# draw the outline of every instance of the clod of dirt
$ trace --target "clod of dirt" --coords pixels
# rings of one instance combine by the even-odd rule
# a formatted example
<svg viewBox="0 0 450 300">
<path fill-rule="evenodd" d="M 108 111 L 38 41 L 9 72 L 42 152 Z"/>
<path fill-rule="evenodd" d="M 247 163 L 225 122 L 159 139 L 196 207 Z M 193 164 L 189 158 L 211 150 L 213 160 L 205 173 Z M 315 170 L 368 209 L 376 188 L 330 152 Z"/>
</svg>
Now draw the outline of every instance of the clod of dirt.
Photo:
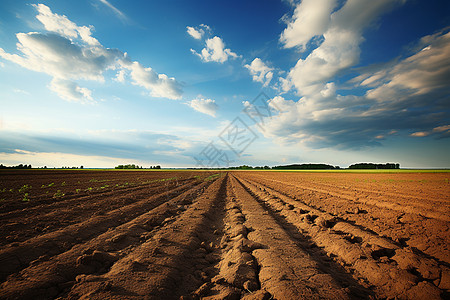
<svg viewBox="0 0 450 300">
<path fill-rule="evenodd" d="M 240 235 L 246 236 L 248 231 L 247 232 L 247 228 L 244 225 L 240 224 L 239 224 L 235 226 L 232 231 L 232 236 L 235 237 L 239 236 Z"/>
<path fill-rule="evenodd" d="M 238 288 L 244 288 L 244 283 L 249 281 L 251 282 L 246 284 L 250 287 L 258 287 L 257 280 L 256 267 L 253 256 L 248 253 L 242 251 L 237 247 L 232 247 L 224 256 L 220 264 L 220 276 L 224 278 L 228 284 L 230 284 Z"/>
<path fill-rule="evenodd" d="M 241 298 L 241 300 L 267 300 L 272 299 L 272 298 L 271 294 L 264 290 L 259 290 L 257 291 L 252 293 L 244 296 L 244 297 Z"/>
<path fill-rule="evenodd" d="M 314 221 L 318 216 L 316 215 L 307 214 L 306 216 L 305 214 L 304 220 L 308 223 L 313 223 Z"/>
<path fill-rule="evenodd" d="M 372 251 L 371 256 L 376 260 L 380 259 L 382 257 L 386 257 L 391 258 L 395 255 L 396 251 L 397 250 L 392 249 L 384 248 L 377 245 L 372 245 Z"/>
<path fill-rule="evenodd" d="M 117 257 L 114 256 L 108 253 L 101 251 L 96 250 L 91 254 L 83 254 L 82 256 L 78 257 L 76 261 L 77 265 L 87 265 L 91 266 L 92 265 L 96 266 L 100 263 L 100 266 L 109 266 L 117 260 Z"/>
<path fill-rule="evenodd" d="M 444 290 L 450 290 L 450 268 L 444 266 L 442 269 L 441 278 L 439 285 L 439 289 L 440 288 Z"/>
<path fill-rule="evenodd" d="M 242 238 L 240 241 L 240 246 L 239 244 L 240 249 L 244 252 L 251 252 L 254 250 L 259 249 L 263 249 L 264 247 L 264 245 L 260 244 L 260 243 L 249 240 L 246 238 Z"/>
<path fill-rule="evenodd" d="M 407 294 L 409 299 L 439 299 L 440 297 L 441 291 L 438 289 L 432 284 L 428 282 L 424 281 L 423 281 L 421 282 L 420 282 L 415 286 L 408 290 Z"/>
<path fill-rule="evenodd" d="M 209 291 L 212 285 L 212 283 L 210 282 L 206 282 L 197 289 L 193 294 L 199 297 L 205 296 Z"/>
<path fill-rule="evenodd" d="M 316 224 L 323 228 L 332 228 L 336 223 L 334 219 L 334 218 L 327 219 L 321 216 L 319 216 L 315 221 Z"/>
</svg>

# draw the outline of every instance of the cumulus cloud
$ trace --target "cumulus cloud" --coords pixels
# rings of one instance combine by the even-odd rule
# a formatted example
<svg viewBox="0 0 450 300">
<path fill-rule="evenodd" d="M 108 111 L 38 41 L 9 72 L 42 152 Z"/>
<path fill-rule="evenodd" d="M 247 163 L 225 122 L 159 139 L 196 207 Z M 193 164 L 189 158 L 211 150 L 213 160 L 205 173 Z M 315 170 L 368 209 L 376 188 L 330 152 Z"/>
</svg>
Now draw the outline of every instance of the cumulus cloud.
<svg viewBox="0 0 450 300">
<path fill-rule="evenodd" d="M 305 0 L 296 5 L 293 17 L 279 38 L 285 48 L 295 47 L 301 51 L 309 50 L 308 54 L 302 56 L 291 70 L 286 78 L 281 78 L 279 83 L 286 92 L 294 87 L 300 99 L 286 99 L 281 96 L 274 97 L 270 103 L 279 113 L 267 119 L 262 134 L 281 143 L 301 143 L 312 148 L 358 148 L 381 145 L 381 141 L 392 135 L 406 134 L 412 137 L 431 136 L 438 138 L 450 138 L 450 130 L 446 127 L 449 118 L 450 106 L 448 102 L 450 71 L 450 35 L 447 30 L 422 38 L 414 53 L 408 57 L 387 63 L 374 72 L 374 65 L 370 71 L 346 83 L 346 87 L 365 88 L 367 94 L 359 96 L 349 94 L 341 95 L 334 81 L 340 73 L 358 63 L 364 29 L 371 25 L 380 15 L 405 2 L 401 0 L 359 1 L 347 0 L 341 5 L 339 1 L 311 1 Z"/>
<path fill-rule="evenodd" d="M 187 104 L 197 111 L 209 115 L 213 117 L 216 117 L 216 113 L 218 109 L 218 105 L 214 102 L 216 101 L 211 99 L 196 98 L 188 102 Z"/>
<path fill-rule="evenodd" d="M 362 34 L 363 30 L 379 16 L 393 7 L 404 2 L 404 0 L 356 1 L 347 1 L 339 10 L 331 12 L 336 5 L 336 1 L 302 1 L 296 8 L 293 18 L 281 36 L 280 41 L 284 43 L 285 47 L 298 47 L 304 51 L 307 44 L 314 37 L 319 35 L 324 41 L 304 59 L 299 59 L 296 64 L 290 71 L 287 78 L 288 82 L 283 82 L 283 86 L 286 91 L 294 86 L 300 95 L 312 94 L 321 89 L 321 85 L 331 79 L 341 71 L 358 63 L 360 52 L 359 44 L 363 41 Z"/>
<path fill-rule="evenodd" d="M 268 85 L 272 79 L 273 75 L 273 68 L 268 67 L 260 58 L 255 58 L 251 63 L 250 65 L 246 64 L 245 66 L 249 71 L 252 76 L 253 80 L 259 82 L 263 83 L 264 87 Z"/>
<path fill-rule="evenodd" d="M 171 99 L 177 99 L 181 98 L 182 91 L 181 86 L 175 79 L 176 78 L 171 78 L 164 74 L 159 74 L 151 68 L 145 68 L 138 62 L 124 61 L 126 62 L 122 62 L 122 66 L 130 71 L 130 75 L 132 79 L 132 83 L 136 85 L 141 86 L 149 90 L 151 95 L 155 97 L 163 97 Z"/>
<path fill-rule="evenodd" d="M 70 39 L 75 39 L 79 37 L 85 42 L 91 45 L 99 45 L 99 43 L 96 39 L 91 36 L 91 27 L 82 26 L 78 26 L 67 18 L 65 15 L 60 16 L 60 15 L 52 13 L 51 9 L 47 6 L 43 4 L 39 4 L 37 5 L 33 5 L 39 13 L 36 17 L 44 26 L 47 31 L 54 32 L 59 34 Z"/>
<path fill-rule="evenodd" d="M 202 39 L 205 34 L 205 33 L 209 33 L 211 30 L 209 26 L 204 24 L 201 24 L 195 28 L 190 26 L 187 26 L 187 33 L 192 37 L 199 40 Z"/>
<path fill-rule="evenodd" d="M 284 143 L 302 143 L 315 148 L 329 147 L 336 148 L 357 148 L 380 145 L 380 140 L 394 134 L 406 133 L 412 137 L 431 137 L 440 139 L 450 137 L 450 126 L 447 122 L 450 117 L 450 105 L 448 101 L 450 90 L 448 83 L 450 76 L 450 66 L 448 59 L 450 52 L 450 36 L 447 30 L 422 38 L 415 53 L 393 63 L 385 64 L 381 70 L 358 76 L 358 81 L 351 81 L 369 89 L 363 96 L 339 95 L 336 85 L 331 82 L 317 86 L 316 93 L 303 95 L 297 102 L 278 96 L 271 100 L 271 104 L 278 108 L 279 114 L 267 120 L 267 125 L 263 134 Z"/>
<path fill-rule="evenodd" d="M 206 47 L 202 49 L 200 53 L 191 48 L 191 52 L 201 58 L 205 62 L 217 62 L 222 63 L 226 61 L 230 58 L 236 58 L 239 56 L 226 47 L 225 49 L 225 44 L 221 38 L 217 36 L 215 36 L 206 40 Z"/>
<path fill-rule="evenodd" d="M 323 34 L 329 25 L 331 18 L 330 16 L 333 9 L 337 5 L 337 0 L 303 0 L 296 7 L 291 21 L 281 35 L 280 40 L 286 48 L 298 47 L 302 50 L 306 49 L 306 44 L 314 37 Z"/>
<path fill-rule="evenodd" d="M 182 89 L 180 83 L 164 74 L 159 74 L 150 68 L 145 68 L 138 63 L 130 60 L 126 54 L 116 49 L 104 48 L 91 34 L 92 27 L 78 26 L 65 16 L 52 13 L 49 7 L 42 4 L 34 5 L 38 13 L 37 18 L 44 26 L 48 33 L 31 32 L 27 33 L 18 33 L 16 36 L 18 40 L 17 47 L 21 55 L 7 53 L 0 47 L 0 57 L 13 62 L 25 68 L 35 71 L 45 73 L 53 77 L 49 88 L 58 94 L 63 99 L 82 102 L 93 101 L 90 91 L 77 85 L 76 81 L 81 79 L 101 82 L 105 80 L 103 75 L 106 70 L 113 69 L 118 70 L 117 80 L 125 80 L 125 74 L 130 73 L 134 84 L 139 85 L 149 90 L 150 94 L 156 97 L 163 97 L 173 99 L 181 99 Z"/>
<path fill-rule="evenodd" d="M 196 39 L 201 39 L 204 33 L 205 32 L 201 29 L 196 29 L 193 27 L 187 26 L 187 33 L 191 36 Z"/>
</svg>

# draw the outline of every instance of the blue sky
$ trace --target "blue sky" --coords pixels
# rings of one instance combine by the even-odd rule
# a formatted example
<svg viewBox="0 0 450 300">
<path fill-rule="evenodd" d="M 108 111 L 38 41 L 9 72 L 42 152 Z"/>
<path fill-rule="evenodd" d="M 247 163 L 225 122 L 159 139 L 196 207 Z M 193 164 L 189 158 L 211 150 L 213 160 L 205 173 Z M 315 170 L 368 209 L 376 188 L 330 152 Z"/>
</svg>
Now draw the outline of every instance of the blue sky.
<svg viewBox="0 0 450 300">
<path fill-rule="evenodd" d="M 391 0 L 215 1 L 130 1 L 110 0 L 42 1 L 1 0 L 0 5 L 0 162 L 6 165 L 26 164 L 54 167 L 66 166 L 107 167 L 128 163 L 150 166 L 177 167 L 248 165 L 276 165 L 294 163 L 327 163 L 344 167 L 357 162 L 398 162 L 403 167 L 435 168 L 440 167 L 450 168 L 450 117 L 450 3 L 443 0 Z"/>
</svg>

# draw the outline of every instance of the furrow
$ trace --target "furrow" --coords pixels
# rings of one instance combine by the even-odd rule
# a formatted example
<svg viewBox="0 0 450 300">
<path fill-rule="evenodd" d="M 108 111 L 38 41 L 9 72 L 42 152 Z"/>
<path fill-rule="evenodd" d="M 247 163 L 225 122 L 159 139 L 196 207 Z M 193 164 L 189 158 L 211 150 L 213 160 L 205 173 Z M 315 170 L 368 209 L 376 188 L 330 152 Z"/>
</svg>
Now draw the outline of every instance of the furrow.
<svg viewBox="0 0 450 300">
<path fill-rule="evenodd" d="M 385 239 L 373 235 L 349 224 L 338 220 L 329 214 L 313 209 L 267 187 L 261 188 L 244 179 L 243 185 L 256 197 L 276 214 L 282 217 L 288 222 L 310 237 L 318 246 L 323 247 L 325 251 L 347 266 L 351 266 L 356 272 L 374 286 L 378 297 L 397 297 L 403 299 L 419 299 L 426 296 L 430 299 L 440 299 L 440 295 L 446 291 L 441 285 L 442 277 L 448 277 L 448 268 L 440 265 L 434 260 L 419 256 L 409 249 L 402 248 Z"/>
<path fill-rule="evenodd" d="M 131 191 L 121 191 L 120 193 L 110 192 L 100 195 L 80 197 L 66 201 L 61 201 L 54 204 L 38 206 L 9 215 L 7 219 L 0 221 L 0 233 L 6 237 L 0 244 L 4 247 L 9 243 L 16 242 L 22 242 L 38 235 L 44 234 L 81 222 L 94 216 L 100 213 L 104 214 L 115 209 L 132 204 L 149 195 L 160 193 L 165 191 L 169 188 L 160 185 L 146 188 L 142 187 L 138 189 L 133 188 Z M 61 216 L 70 216 L 70 218 L 61 218 Z M 174 183 L 170 188 L 175 187 Z"/>
<path fill-rule="evenodd" d="M 214 214 L 223 208 L 223 197 L 226 187 L 226 178 L 222 177 L 213 182 L 203 194 L 178 218 L 162 228 L 148 240 L 137 247 L 126 256 L 115 262 L 107 273 L 91 278 L 80 279 L 68 294 L 68 298 L 90 297 L 89 299 L 133 299 L 137 298 L 154 299 L 178 299 L 183 295 L 189 294 L 208 280 L 208 275 L 203 270 L 208 268 L 214 260 L 214 255 L 210 256 L 211 262 L 207 261 L 206 257 L 212 246 L 206 243 L 214 232 L 215 228 L 208 226 L 215 219 Z"/>
<path fill-rule="evenodd" d="M 232 178 L 233 187 L 237 197 L 238 202 L 247 218 L 246 225 L 252 231 L 248 234 L 248 238 L 264 246 L 264 249 L 256 249 L 253 253 L 257 260 L 260 267 L 259 278 L 262 287 L 277 299 L 348 299 L 352 298 L 352 290 L 347 287 L 341 286 L 329 273 L 323 272 L 319 263 L 314 260 L 312 256 L 296 244 L 289 235 L 264 208 L 244 187 L 236 178 Z"/>
<path fill-rule="evenodd" d="M 10 276 L 8 281 L 0 286 L 0 295 L 8 299 L 22 299 L 26 298 L 33 299 L 52 299 L 58 296 L 67 296 L 72 286 L 78 282 L 88 282 L 107 272 L 116 261 L 126 257 L 142 244 L 150 240 L 159 232 L 179 218 L 192 204 L 198 196 L 202 194 L 211 182 L 205 182 L 185 191 L 179 195 L 126 223 L 111 229 L 85 243 L 76 245 L 69 250 L 53 257 L 42 257 L 32 262 L 31 266 L 14 275 Z"/>
<path fill-rule="evenodd" d="M 30 262 L 35 260 L 44 255 L 49 256 L 53 256 L 68 250 L 75 244 L 88 240 L 108 230 L 109 228 L 118 226 L 131 220 L 141 214 L 156 207 L 168 200 L 169 195 L 179 194 L 193 187 L 194 183 L 187 183 L 172 190 L 158 194 L 129 205 L 125 207 L 116 209 L 103 215 L 98 215 L 90 219 L 80 223 L 72 225 L 60 230 L 38 236 L 30 239 L 22 243 L 13 244 L 9 247 L 0 251 L 0 264 L 2 267 L 0 271 L 0 280 L 3 281 L 8 275 L 26 268 Z"/>
</svg>

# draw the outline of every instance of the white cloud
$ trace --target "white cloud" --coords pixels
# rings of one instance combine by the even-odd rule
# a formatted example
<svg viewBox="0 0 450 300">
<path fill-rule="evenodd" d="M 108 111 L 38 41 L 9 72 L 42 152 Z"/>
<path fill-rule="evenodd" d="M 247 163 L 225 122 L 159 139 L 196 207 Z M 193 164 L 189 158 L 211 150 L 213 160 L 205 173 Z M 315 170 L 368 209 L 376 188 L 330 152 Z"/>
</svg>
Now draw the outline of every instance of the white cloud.
<svg viewBox="0 0 450 300">
<path fill-rule="evenodd" d="M 216 113 L 218 109 L 218 105 L 215 102 L 215 100 L 209 99 L 198 98 L 190 101 L 187 104 L 196 110 L 202 113 L 209 115 L 213 117 L 216 117 Z"/>
<path fill-rule="evenodd" d="M 281 113 L 268 119 L 263 134 L 283 143 L 304 143 L 315 148 L 330 147 L 357 148 L 365 146 L 378 145 L 380 140 L 391 135 L 409 131 L 409 136 L 414 137 L 432 136 L 439 139 L 450 137 L 450 125 L 447 125 L 449 104 L 447 100 L 450 88 L 447 81 L 450 76 L 450 66 L 447 61 L 450 54 L 450 34 L 446 31 L 422 38 L 416 53 L 402 60 L 384 65 L 382 70 L 358 76 L 355 82 L 370 88 L 364 96 L 339 95 L 333 82 L 316 86 L 316 92 L 305 95 L 298 101 L 287 100 L 279 96 L 272 99 L 271 105 L 276 105 Z"/>
<path fill-rule="evenodd" d="M 50 33 L 45 34 L 36 32 L 16 34 L 18 41 L 17 47 L 23 55 L 9 54 L 0 47 L 0 57 L 18 64 L 23 67 L 35 71 L 45 73 L 53 77 L 50 88 L 57 93 L 61 98 L 73 101 L 77 99 L 82 102 L 93 101 L 91 93 L 88 89 L 79 86 L 75 81 L 82 79 L 104 82 L 104 72 L 110 69 L 118 69 L 116 80 L 125 80 L 126 73 L 130 72 L 133 83 L 147 89 L 152 96 L 174 99 L 181 99 L 182 89 L 181 84 L 174 79 L 164 74 L 159 74 L 150 68 L 143 67 L 140 63 L 131 61 L 126 54 L 116 49 L 104 48 L 96 39 L 91 36 L 91 28 L 85 26 L 79 27 L 65 16 L 52 13 L 49 7 L 42 4 L 34 5 L 38 12 L 37 18 Z"/>
<path fill-rule="evenodd" d="M 211 29 L 208 25 L 202 24 L 200 24 L 200 25 L 194 28 L 194 27 L 189 26 L 185 27 L 187 28 L 187 33 L 195 39 L 199 39 L 198 40 L 202 39 L 205 34 L 209 34 L 211 33 Z"/>
<path fill-rule="evenodd" d="M 36 152 L 18 149 L 17 149 L 12 153 L 0 152 L 0 157 L 4 165 L 17 165 L 26 162 L 34 167 L 41 167 L 46 166 L 49 168 L 66 166 L 70 167 L 74 166 L 78 167 L 82 165 L 85 167 L 94 168 L 98 168 L 113 167 L 121 163 L 125 160 L 122 158 L 94 155 L 84 155 L 54 152 Z M 134 163 L 138 163 L 140 165 L 144 165 L 144 162 L 137 160 L 130 160 Z"/>
<path fill-rule="evenodd" d="M 423 95 L 435 91 L 449 91 L 448 84 L 450 76 L 450 64 L 446 62 L 450 56 L 450 32 L 445 33 L 441 32 L 436 34 L 424 37 L 421 41 L 421 45 L 425 44 L 425 48 L 395 64 L 389 68 L 379 71 L 362 81 L 361 85 L 366 86 L 375 87 L 367 92 L 367 97 L 381 101 L 399 101 L 408 99 L 412 96 Z"/>
<path fill-rule="evenodd" d="M 340 72 L 358 63 L 360 52 L 359 44 L 363 41 L 362 31 L 369 25 L 381 14 L 387 11 L 397 4 L 403 3 L 405 0 L 381 0 L 379 1 L 348 1 L 338 10 L 328 15 L 336 5 L 335 1 L 303 1 L 297 6 L 294 17 L 281 36 L 281 40 L 287 48 L 297 46 L 304 50 L 307 43 L 315 36 L 322 36 L 323 42 L 304 59 L 299 59 L 297 63 L 290 71 L 287 79 L 289 84 L 284 83 L 285 91 L 294 85 L 300 95 L 311 95 L 320 90 L 321 86 Z M 308 7 L 314 13 L 310 14 L 305 11 Z"/>
<path fill-rule="evenodd" d="M 439 126 L 434 128 L 433 131 L 436 132 L 440 132 L 449 131 L 450 129 L 450 125 L 445 125 L 443 126 Z"/>
<path fill-rule="evenodd" d="M 49 7 L 43 4 L 39 4 L 37 5 L 33 5 L 39 13 L 36 17 L 44 26 L 46 30 L 57 33 L 63 36 L 72 40 L 77 38 L 79 36 L 82 40 L 90 45 L 99 45 L 99 43 L 96 39 L 91 36 L 91 28 L 84 26 L 80 27 L 71 21 L 64 15 L 61 16 L 57 14 L 52 13 Z"/>
<path fill-rule="evenodd" d="M 272 79 L 273 75 L 273 68 L 268 67 L 260 58 L 255 58 L 251 63 L 250 65 L 246 64 L 245 66 L 249 71 L 252 76 L 254 81 L 260 82 L 263 83 L 264 87 L 268 85 Z"/>
<path fill-rule="evenodd" d="M 106 0 L 98 0 L 102 3 L 110 8 L 119 18 L 123 20 L 127 20 L 128 19 L 125 14 L 110 3 Z"/>
<path fill-rule="evenodd" d="M 225 44 L 221 38 L 215 35 L 214 37 L 206 40 L 206 47 L 202 49 L 201 53 L 197 53 L 195 50 L 191 49 L 191 52 L 198 56 L 205 62 L 218 62 L 222 63 L 226 61 L 230 58 L 236 58 L 239 56 L 226 47 L 225 49 Z"/>
<path fill-rule="evenodd" d="M 204 30 L 202 29 L 196 29 L 193 27 L 187 26 L 187 33 L 193 37 L 193 38 L 197 39 L 201 39 L 204 34 Z"/>
<path fill-rule="evenodd" d="M 125 70 L 121 69 L 123 70 L 119 70 L 119 72 L 117 73 L 115 78 L 114 79 L 115 81 L 123 83 L 125 82 L 125 74 L 126 74 Z"/>
<path fill-rule="evenodd" d="M 58 78 L 54 78 L 50 84 L 50 89 L 56 93 L 61 97 L 66 100 L 71 101 L 79 101 L 85 103 L 90 102 L 94 102 L 94 101 L 91 95 L 92 93 L 89 89 L 78 86 L 75 82 Z"/>
<path fill-rule="evenodd" d="M 130 75 L 133 81 L 133 84 L 143 87 L 150 91 L 151 95 L 155 97 L 163 97 L 171 99 L 180 99 L 182 92 L 181 86 L 174 78 L 170 78 L 164 74 L 159 74 L 155 72 L 152 68 L 146 68 L 142 66 L 139 62 L 127 62 L 122 65 L 130 71 Z"/>
<path fill-rule="evenodd" d="M 427 132 L 415 132 L 410 135 L 413 137 L 424 137 L 429 135 L 431 133 Z"/>
<path fill-rule="evenodd" d="M 323 34 L 327 28 L 331 20 L 330 15 L 333 9 L 337 5 L 337 0 L 304 0 L 299 4 L 298 4 L 294 12 L 293 18 L 281 35 L 280 40 L 286 48 L 298 47 L 302 50 L 304 50 L 309 40 L 315 36 Z"/>
</svg>

